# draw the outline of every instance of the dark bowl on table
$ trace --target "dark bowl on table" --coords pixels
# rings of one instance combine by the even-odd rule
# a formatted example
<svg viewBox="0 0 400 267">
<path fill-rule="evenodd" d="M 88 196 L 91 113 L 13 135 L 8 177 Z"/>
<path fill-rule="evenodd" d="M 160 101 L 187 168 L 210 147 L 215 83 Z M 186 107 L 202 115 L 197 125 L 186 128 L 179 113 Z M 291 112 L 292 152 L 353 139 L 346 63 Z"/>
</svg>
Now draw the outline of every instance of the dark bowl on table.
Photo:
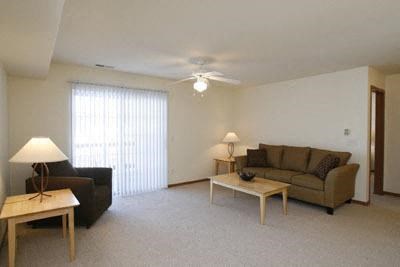
<svg viewBox="0 0 400 267">
<path fill-rule="evenodd" d="M 255 173 L 249 172 L 237 172 L 241 179 L 245 181 L 250 181 L 255 177 Z"/>
</svg>

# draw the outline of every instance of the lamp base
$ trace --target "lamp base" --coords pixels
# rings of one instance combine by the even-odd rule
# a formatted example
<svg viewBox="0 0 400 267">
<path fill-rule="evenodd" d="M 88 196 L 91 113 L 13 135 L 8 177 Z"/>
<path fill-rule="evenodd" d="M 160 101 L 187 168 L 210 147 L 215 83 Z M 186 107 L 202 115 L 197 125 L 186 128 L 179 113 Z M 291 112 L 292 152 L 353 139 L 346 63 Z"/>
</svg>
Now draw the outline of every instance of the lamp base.
<svg viewBox="0 0 400 267">
<path fill-rule="evenodd" d="M 40 202 L 42 202 L 43 196 L 50 197 L 52 196 L 43 192 L 38 192 L 36 195 L 28 199 L 30 200 L 35 199 L 35 198 L 40 196 Z"/>
<path fill-rule="evenodd" d="M 233 158 L 234 148 L 234 143 L 228 143 L 228 149 L 229 157 L 227 158 L 231 159 Z"/>
<path fill-rule="evenodd" d="M 50 197 L 52 196 L 49 194 L 44 193 L 45 189 L 46 189 L 48 184 L 48 180 L 49 170 L 46 164 L 47 163 L 35 163 L 33 167 L 32 175 L 31 180 L 32 178 L 32 183 L 34 188 L 38 193 L 34 196 L 28 199 L 30 200 L 35 199 L 35 198 L 40 196 L 40 202 L 42 202 L 43 198 L 43 196 Z M 37 186 L 35 180 L 35 173 L 36 168 L 39 164 L 40 166 L 40 187 Z M 44 180 L 46 180 L 46 183 L 44 183 Z"/>
</svg>

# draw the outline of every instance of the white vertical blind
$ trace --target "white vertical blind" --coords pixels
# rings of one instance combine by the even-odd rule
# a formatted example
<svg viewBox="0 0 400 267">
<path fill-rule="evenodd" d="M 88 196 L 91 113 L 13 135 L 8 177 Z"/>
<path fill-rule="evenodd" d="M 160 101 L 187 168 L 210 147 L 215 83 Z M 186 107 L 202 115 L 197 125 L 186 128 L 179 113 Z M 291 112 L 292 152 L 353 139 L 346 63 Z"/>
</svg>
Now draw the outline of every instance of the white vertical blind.
<svg viewBox="0 0 400 267">
<path fill-rule="evenodd" d="M 167 93 L 159 91 L 123 88 L 119 87 L 81 83 L 72 83 L 72 159 L 75 167 L 113 167 L 113 194 L 121 196 L 131 195 L 137 193 L 156 190 L 167 186 Z"/>
</svg>

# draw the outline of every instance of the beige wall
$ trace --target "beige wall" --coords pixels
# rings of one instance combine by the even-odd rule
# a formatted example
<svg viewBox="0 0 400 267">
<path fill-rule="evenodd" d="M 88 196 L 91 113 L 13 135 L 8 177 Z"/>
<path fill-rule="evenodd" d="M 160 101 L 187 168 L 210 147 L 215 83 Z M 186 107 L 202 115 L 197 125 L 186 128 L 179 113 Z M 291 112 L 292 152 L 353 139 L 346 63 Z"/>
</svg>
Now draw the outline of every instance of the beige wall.
<svg viewBox="0 0 400 267">
<path fill-rule="evenodd" d="M 202 178 L 213 173 L 212 157 L 225 155 L 226 147 L 220 141 L 227 131 L 235 129 L 242 140 L 235 154 L 245 153 L 245 147 L 255 147 L 258 142 L 281 144 L 311 146 L 353 152 L 351 162 L 361 163 L 361 167 L 357 177 L 355 200 L 368 201 L 369 137 L 369 85 L 373 84 L 382 88 L 382 75 L 371 68 L 363 67 L 349 70 L 249 88 L 221 88 L 213 86 L 204 98 L 194 97 L 190 84 L 175 86 L 169 90 L 169 183 L 174 183 Z M 121 85 L 140 88 L 161 89 L 167 88 L 168 80 L 152 77 L 66 64 L 52 64 L 49 75 L 44 81 L 17 77 L 8 77 L 10 124 L 10 155 L 14 154 L 30 137 L 40 135 L 50 136 L 66 154 L 70 154 L 70 85 L 67 81 L 76 80 Z M 14 193 L 23 192 L 25 178 L 30 175 L 30 167 L 25 165 L 12 165 L 12 188 Z M 343 132 L 346 127 L 351 130 L 351 136 L 344 136 Z"/>
<path fill-rule="evenodd" d="M 384 176 L 384 191 L 400 194 L 400 141 L 399 139 L 400 133 L 400 74 L 386 76 L 385 93 L 385 153 Z"/>
<path fill-rule="evenodd" d="M 250 88 L 235 90 L 235 110 L 234 127 L 242 141 L 241 153 L 245 153 L 245 147 L 256 147 L 259 142 L 274 144 L 280 144 L 317 147 L 342 151 L 348 151 L 353 154 L 350 161 L 361 164 L 356 180 L 355 200 L 368 201 L 368 158 L 369 142 L 368 105 L 369 101 L 368 84 L 368 66 L 354 69 L 271 84 Z M 348 136 L 344 135 L 344 128 L 349 128 L 352 133 Z"/>
<path fill-rule="evenodd" d="M 70 100 L 71 86 L 68 81 L 76 80 L 127 86 L 136 88 L 165 89 L 171 81 L 152 77 L 74 65 L 58 64 L 52 64 L 48 77 L 44 80 L 38 80 L 16 77 L 9 77 L 10 146 L 10 155 L 12 155 L 33 136 L 49 136 L 68 156 L 70 153 Z M 230 122 L 232 95 L 229 88 L 219 88 L 214 86 L 207 91 L 205 97 L 193 96 L 193 90 L 190 84 L 172 86 L 174 89 L 168 89 L 169 95 L 169 183 L 174 183 L 202 178 L 214 173 L 212 157 L 224 155 L 226 147 L 220 141 L 226 132 L 231 130 Z M 19 193 L 24 192 L 24 179 L 30 175 L 30 166 L 13 164 L 11 168 L 12 180 L 12 193 Z"/>
<path fill-rule="evenodd" d="M 5 198 L 9 192 L 9 178 L 8 147 L 8 116 L 7 85 L 7 81 L 6 74 L 4 70 L 3 66 L 0 62 L 0 205 L 1 207 Z M 5 226 L 4 222 L 0 222 L 0 242 L 5 230 Z"/>
</svg>

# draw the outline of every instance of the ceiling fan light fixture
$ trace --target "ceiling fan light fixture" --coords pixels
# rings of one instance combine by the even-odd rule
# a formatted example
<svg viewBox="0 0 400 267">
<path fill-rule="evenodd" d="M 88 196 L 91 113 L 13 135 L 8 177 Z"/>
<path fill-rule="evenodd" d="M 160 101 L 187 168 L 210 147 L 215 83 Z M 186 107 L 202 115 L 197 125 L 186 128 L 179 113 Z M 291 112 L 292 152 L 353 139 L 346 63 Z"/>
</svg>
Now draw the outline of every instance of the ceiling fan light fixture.
<svg viewBox="0 0 400 267">
<path fill-rule="evenodd" d="M 200 93 L 206 90 L 208 86 L 207 79 L 201 77 L 200 76 L 194 84 L 193 83 L 193 88 Z"/>
</svg>

